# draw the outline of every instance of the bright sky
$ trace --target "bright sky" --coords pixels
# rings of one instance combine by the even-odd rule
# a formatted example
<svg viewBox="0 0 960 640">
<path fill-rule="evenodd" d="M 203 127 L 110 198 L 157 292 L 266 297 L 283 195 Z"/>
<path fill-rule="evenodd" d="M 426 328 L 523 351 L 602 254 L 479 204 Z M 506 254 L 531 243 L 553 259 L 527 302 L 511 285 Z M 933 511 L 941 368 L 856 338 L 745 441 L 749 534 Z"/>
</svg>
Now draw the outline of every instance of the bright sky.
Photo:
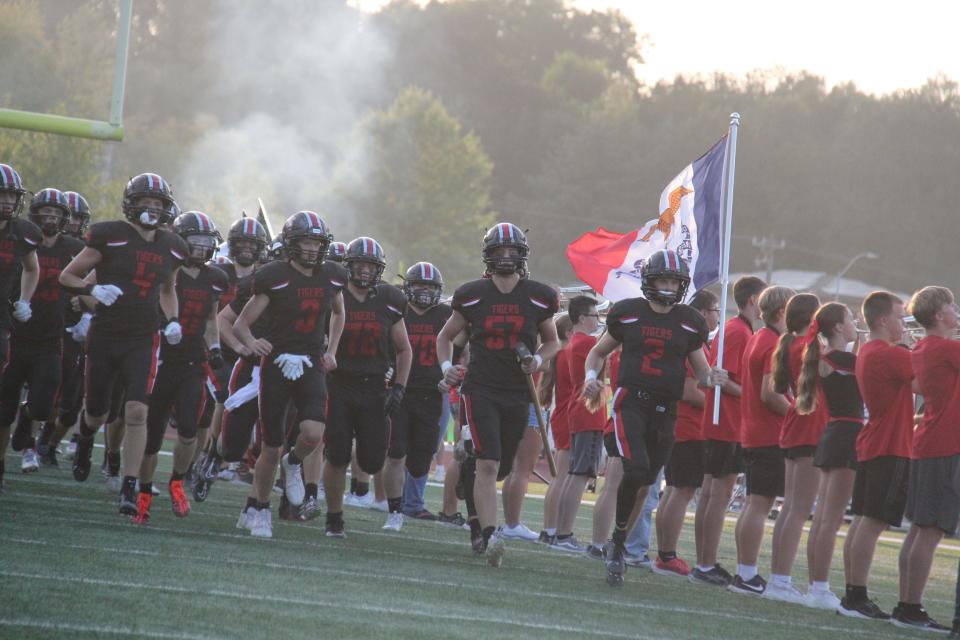
<svg viewBox="0 0 960 640">
<path fill-rule="evenodd" d="M 676 74 L 709 74 L 718 70 L 741 76 L 754 69 L 782 68 L 792 72 L 805 69 L 825 78 L 829 86 L 853 80 L 862 91 L 880 93 L 920 86 L 929 78 L 941 72 L 960 81 L 960 4 L 952 1 L 914 0 L 905 4 L 858 0 L 807 0 L 800 2 L 745 0 L 738 2 L 719 2 L 715 0 L 688 0 L 684 3 L 631 0 L 574 0 L 574 5 L 583 9 L 617 7 L 635 23 L 638 33 L 649 35 L 645 63 L 636 70 L 643 81 L 651 84 L 661 79 L 672 80 Z M 356 0 L 352 3 L 371 10 L 386 3 L 382 0 Z"/>
</svg>

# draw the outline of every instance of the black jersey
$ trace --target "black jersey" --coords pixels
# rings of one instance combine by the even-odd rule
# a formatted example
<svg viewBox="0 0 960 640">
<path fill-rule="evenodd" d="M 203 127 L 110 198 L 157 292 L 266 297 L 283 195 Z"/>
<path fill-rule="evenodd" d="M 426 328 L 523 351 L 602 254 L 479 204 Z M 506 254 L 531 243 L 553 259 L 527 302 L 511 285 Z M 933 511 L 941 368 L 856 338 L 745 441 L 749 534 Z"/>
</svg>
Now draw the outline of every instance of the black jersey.
<svg viewBox="0 0 960 640">
<path fill-rule="evenodd" d="M 437 391 L 437 385 L 443 377 L 437 357 L 436 346 L 437 336 L 452 313 L 452 308 L 445 304 L 437 304 L 420 315 L 414 310 L 413 305 L 409 305 L 404 319 L 412 351 L 412 363 L 407 388 Z"/>
<path fill-rule="evenodd" d="M 65 292 L 59 283 L 60 273 L 84 247 L 83 242 L 70 236 L 60 235 L 53 246 L 48 247 L 41 244 L 37 249 L 37 257 L 40 269 L 38 284 L 31 301 L 32 317 L 25 323 L 13 322 L 12 332 L 17 339 L 33 342 L 42 342 L 57 341 L 61 339 L 71 294 Z M 18 289 L 18 282 L 11 288 Z"/>
<path fill-rule="evenodd" d="M 178 316 L 183 338 L 178 344 L 172 345 L 163 339 L 160 356 L 162 361 L 177 361 L 204 362 L 206 355 L 206 348 L 204 337 L 208 319 L 212 311 L 218 303 L 220 297 L 228 290 L 228 276 L 217 267 L 204 265 L 200 267 L 195 279 L 184 268 L 178 272 L 176 285 L 179 308 Z"/>
<path fill-rule="evenodd" d="M 502 293 L 491 279 L 480 279 L 462 285 L 454 293 L 452 307 L 467 320 L 470 350 L 470 360 L 464 384 L 464 392 L 471 392 L 477 387 L 517 391 L 525 391 L 526 383 L 514 349 L 518 343 L 524 343 L 531 352 L 536 352 L 540 324 L 557 312 L 559 304 L 556 291 L 544 283 L 521 279 L 510 293 Z"/>
<path fill-rule="evenodd" d="M 607 315 L 607 330 L 612 337 L 622 344 L 621 362 L 616 386 L 634 390 L 641 390 L 660 400 L 675 401 L 682 397 L 688 355 L 702 347 L 708 339 L 708 329 L 705 321 L 699 312 L 684 304 L 678 304 L 665 313 L 658 313 L 651 308 L 649 302 L 642 298 L 630 298 L 615 303 Z"/>
<path fill-rule="evenodd" d="M 238 289 L 238 284 L 241 278 L 237 275 L 235 263 L 223 264 L 212 265 L 221 270 L 228 277 L 228 285 L 227 289 L 220 297 L 219 306 L 219 310 L 222 310 L 231 304 L 232 301 L 237 297 Z"/>
<path fill-rule="evenodd" d="M 11 218 L 4 229 L 0 230 L 0 328 L 11 328 L 10 308 L 7 302 L 10 298 L 13 286 L 21 271 L 19 267 L 22 263 L 23 257 L 38 248 L 42 241 L 42 235 L 39 228 L 32 222 L 18 218 Z"/>
<path fill-rule="evenodd" d="M 145 240 L 131 224 L 123 221 L 108 221 L 94 224 L 89 229 L 86 240 L 87 246 L 100 252 L 102 257 L 96 268 L 97 283 L 101 285 L 115 285 L 124 292 L 111 306 L 97 304 L 93 322 L 96 332 L 119 337 L 130 337 L 147 335 L 159 329 L 159 301 L 160 287 L 176 269 L 183 265 L 188 249 L 184 240 L 176 234 L 157 229 L 153 242 Z"/>
<path fill-rule="evenodd" d="M 326 331 L 323 322 L 332 307 L 336 294 L 341 292 L 346 284 L 348 276 L 344 268 L 337 263 L 325 262 L 315 268 L 312 275 L 306 275 L 298 270 L 288 261 L 276 261 L 263 266 L 253 274 L 253 293 L 266 295 L 271 301 L 265 313 L 269 319 L 266 332 L 262 337 L 272 343 L 274 355 L 286 353 L 319 357 L 324 349 Z"/>
<path fill-rule="evenodd" d="M 847 418 L 857 420 L 864 419 L 864 405 L 855 373 L 857 356 L 853 353 L 842 351 L 831 351 L 822 357 L 834 369 L 828 376 L 820 378 L 830 418 L 835 419 Z"/>
<path fill-rule="evenodd" d="M 389 367 L 394 364 L 394 353 L 390 335 L 391 327 L 404 318 L 407 301 L 403 293 L 395 285 L 380 283 L 361 301 L 357 300 L 349 290 L 344 292 L 345 320 L 343 332 L 337 350 L 337 372 L 356 375 L 385 375 Z"/>
</svg>

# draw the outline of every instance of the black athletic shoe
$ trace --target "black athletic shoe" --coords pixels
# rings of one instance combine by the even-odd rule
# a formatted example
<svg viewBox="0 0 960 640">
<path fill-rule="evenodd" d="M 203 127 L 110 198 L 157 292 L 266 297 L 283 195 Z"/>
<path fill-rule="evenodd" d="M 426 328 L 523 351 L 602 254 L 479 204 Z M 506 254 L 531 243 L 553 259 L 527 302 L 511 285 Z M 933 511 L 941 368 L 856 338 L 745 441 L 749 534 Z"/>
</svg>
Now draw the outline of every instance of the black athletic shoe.
<svg viewBox="0 0 960 640">
<path fill-rule="evenodd" d="M 849 617 L 880 620 L 889 620 L 892 616 L 884 612 L 880 608 L 875 602 L 869 599 L 859 602 L 851 602 L 845 597 L 841 599 L 841 604 L 837 611 L 838 615 L 843 615 Z"/>
<path fill-rule="evenodd" d="M 946 634 L 950 633 L 950 629 L 938 623 L 929 616 L 925 609 L 921 608 L 918 613 L 908 613 L 899 607 L 895 607 L 889 621 L 894 625 L 901 628 L 926 630 L 938 633 Z"/>
<path fill-rule="evenodd" d="M 548 546 L 554 544 L 556 537 L 555 535 L 550 535 L 546 530 L 541 530 L 538 538 L 537 543 L 543 544 Z"/>
<path fill-rule="evenodd" d="M 124 482 L 120 490 L 118 501 L 118 507 L 119 513 L 123 515 L 134 516 L 138 515 L 137 498 L 135 488 L 135 484 L 131 482 Z"/>
<path fill-rule="evenodd" d="M 297 509 L 296 515 L 298 520 L 302 521 L 306 521 L 314 519 L 320 514 L 319 507 L 319 503 L 316 497 L 312 496 L 308 496 L 304 501 Z"/>
<path fill-rule="evenodd" d="M 701 584 L 713 586 L 726 587 L 730 585 L 732 581 L 727 572 L 718 565 L 705 572 L 695 566 L 688 578 L 690 582 L 697 584 Z"/>
<path fill-rule="evenodd" d="M 28 448 L 32 448 L 32 422 L 29 417 L 26 410 L 26 403 L 22 403 L 13 433 L 10 441 L 10 445 L 14 452 L 19 452 Z"/>
<path fill-rule="evenodd" d="M 591 544 L 587 548 L 584 555 L 589 559 L 598 560 L 602 561 L 605 560 L 604 550 L 600 545 Z"/>
<path fill-rule="evenodd" d="M 624 578 L 623 577 L 626 570 L 626 566 L 624 558 L 625 554 L 625 549 L 621 546 L 611 541 L 606 544 L 604 549 L 606 558 L 606 580 L 607 584 L 614 587 L 618 587 L 623 585 Z"/>
<path fill-rule="evenodd" d="M 43 452 L 38 451 L 40 458 L 40 462 L 45 466 L 56 468 L 59 468 L 58 458 L 57 457 L 58 453 L 56 448 L 48 446 L 46 446 Z"/>
<path fill-rule="evenodd" d="M 955 618 L 952 631 L 949 637 L 952 639 L 960 639 L 960 618 Z"/>
<path fill-rule="evenodd" d="M 468 524 L 459 511 L 451 515 L 446 514 L 440 511 L 437 515 L 437 520 L 439 523 L 456 527 L 461 528 Z"/>
<path fill-rule="evenodd" d="M 762 595 L 766 588 L 766 580 L 758 574 L 749 580 L 744 580 L 738 575 L 733 577 L 732 581 L 727 588 L 731 592 L 749 595 Z"/>
<path fill-rule="evenodd" d="M 471 548 L 475 556 L 476 555 L 484 555 L 486 551 L 487 546 L 482 535 L 471 536 Z"/>
<path fill-rule="evenodd" d="M 344 523 L 342 516 L 341 517 L 331 518 L 328 514 L 325 527 L 325 533 L 326 537 L 336 538 L 341 539 L 345 538 Z"/>
<path fill-rule="evenodd" d="M 79 482 L 84 482 L 88 478 L 91 468 L 91 461 L 93 445 L 93 437 L 89 438 L 82 438 L 78 439 L 77 445 L 72 464 L 72 470 L 75 480 Z"/>
</svg>

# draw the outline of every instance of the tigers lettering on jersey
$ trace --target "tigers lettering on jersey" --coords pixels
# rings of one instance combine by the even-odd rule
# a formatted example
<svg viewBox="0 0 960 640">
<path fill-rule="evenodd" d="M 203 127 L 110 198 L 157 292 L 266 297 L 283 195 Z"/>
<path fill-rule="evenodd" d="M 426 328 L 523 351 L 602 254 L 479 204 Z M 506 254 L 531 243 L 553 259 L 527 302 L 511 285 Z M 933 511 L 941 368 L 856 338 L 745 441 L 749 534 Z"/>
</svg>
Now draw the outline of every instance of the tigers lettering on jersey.
<svg viewBox="0 0 960 640">
<path fill-rule="evenodd" d="M 406 306 L 406 298 L 399 288 L 389 284 L 381 283 L 361 301 L 356 298 L 348 291 L 344 293 L 345 318 L 344 329 L 337 350 L 338 372 L 346 374 L 361 375 L 384 375 L 394 360 L 390 334 L 391 327 L 397 322 L 403 319 Z"/>
</svg>

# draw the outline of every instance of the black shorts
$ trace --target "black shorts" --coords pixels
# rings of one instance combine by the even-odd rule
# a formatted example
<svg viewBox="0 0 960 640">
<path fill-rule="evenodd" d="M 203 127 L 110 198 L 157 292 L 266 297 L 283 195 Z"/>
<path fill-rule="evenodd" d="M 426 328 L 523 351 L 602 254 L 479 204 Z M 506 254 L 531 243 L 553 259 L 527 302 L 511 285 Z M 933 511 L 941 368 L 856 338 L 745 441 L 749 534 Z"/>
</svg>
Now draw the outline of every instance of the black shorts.
<svg viewBox="0 0 960 640">
<path fill-rule="evenodd" d="M 704 443 L 704 474 L 717 478 L 738 474 L 744 472 L 744 465 L 741 447 L 739 443 L 707 439 Z"/>
<path fill-rule="evenodd" d="M 250 445 L 251 439 L 259 418 L 259 406 L 257 401 L 254 399 L 232 409 L 224 409 L 221 421 L 220 451 L 225 461 L 230 462 L 239 462 L 244 460 L 246 452 Z M 259 368 L 252 359 L 242 358 L 237 360 L 231 373 L 228 387 L 231 394 L 244 387 L 251 382 L 255 368 L 259 373 Z"/>
<path fill-rule="evenodd" d="M 199 363 L 165 361 L 160 365 L 153 391 L 148 402 L 147 433 L 146 454 L 154 455 L 161 449 L 165 432 L 172 414 L 176 418 L 175 422 L 178 436 L 186 441 L 196 437 L 198 425 L 205 407 L 207 394 L 204 385 L 205 371 Z"/>
<path fill-rule="evenodd" d="M 356 457 L 358 465 L 365 473 L 374 474 L 380 471 L 384 463 L 389 442 L 388 423 L 384 411 L 386 389 L 383 375 L 357 376 L 333 372 L 329 381 L 329 404 L 326 428 L 324 439 L 326 459 L 335 466 L 345 467 L 350 463 L 354 439 L 356 440 Z"/>
<path fill-rule="evenodd" d="M 160 343 L 160 333 L 135 337 L 115 337 L 96 330 L 95 322 L 88 335 L 85 380 L 86 412 L 92 416 L 104 416 L 110 411 L 110 401 L 115 385 L 119 385 L 118 392 L 123 393 L 126 402 L 146 403 L 155 381 Z"/>
<path fill-rule="evenodd" d="M 232 375 L 234 367 L 238 360 L 237 354 L 231 350 L 223 350 L 224 366 L 217 369 L 210 368 L 213 374 L 216 393 L 216 403 L 223 404 L 229 395 L 230 391 L 230 379 Z"/>
<path fill-rule="evenodd" d="M 859 433 L 864 426 L 860 423 L 848 421 L 830 421 L 819 440 L 813 462 L 814 466 L 826 470 L 843 468 L 857 470 L 856 440 Z"/>
<path fill-rule="evenodd" d="M 83 391 L 85 356 L 83 344 L 66 335 L 63 339 L 63 349 L 61 371 L 61 379 L 59 405 L 59 417 L 61 424 L 71 428 L 77 421 L 83 400 Z"/>
<path fill-rule="evenodd" d="M 905 513 L 908 520 L 919 526 L 936 526 L 948 534 L 956 532 L 960 517 L 960 454 L 946 457 L 911 460 L 909 472 L 909 485 Z"/>
<path fill-rule="evenodd" d="M 406 468 L 414 478 L 420 478 L 428 472 L 433 455 L 436 453 L 440 432 L 439 422 L 442 408 L 442 397 L 438 390 L 408 389 L 400 407 L 391 420 L 390 437 L 388 452 L 389 457 L 396 459 L 406 458 Z"/>
<path fill-rule="evenodd" d="M 674 429 L 676 417 L 676 403 L 658 401 L 645 398 L 642 392 L 621 387 L 616 390 L 613 400 L 614 416 L 614 435 L 622 460 L 625 475 L 634 474 L 643 487 L 655 483 L 660 471 L 669 459 L 674 441 Z"/>
<path fill-rule="evenodd" d="M 876 519 L 895 527 L 901 526 L 906 503 L 910 463 L 910 459 L 894 456 L 881 456 L 861 463 L 856 473 L 851 509 L 852 514 Z"/>
<path fill-rule="evenodd" d="M 585 476 L 596 479 L 600 462 L 604 440 L 602 431 L 584 431 L 572 433 L 570 452 L 570 460 L 568 474 Z"/>
<path fill-rule="evenodd" d="M 480 459 L 500 461 L 498 476 L 502 478 L 509 474 L 518 447 L 528 429 L 529 409 L 529 399 L 527 391 L 505 392 L 475 386 L 461 395 L 476 457 Z"/>
<path fill-rule="evenodd" d="M 704 473 L 704 440 L 692 440 L 691 441 L 675 442 L 668 462 L 665 467 L 666 486 L 680 488 L 700 488 L 702 484 Z"/>
<path fill-rule="evenodd" d="M 742 448 L 745 471 L 746 489 L 747 495 L 755 495 L 773 498 L 783 496 L 785 491 L 785 457 L 779 446 L 768 446 L 770 447 Z"/>
<path fill-rule="evenodd" d="M 785 459 L 794 460 L 805 458 L 810 458 L 814 457 L 817 447 L 814 445 L 801 445 L 784 449 L 783 450 Z"/>
<path fill-rule="evenodd" d="M 37 421 L 45 421 L 50 418 L 58 397 L 61 378 L 61 355 L 58 341 L 54 344 L 40 344 L 20 343 L 14 338 L 10 346 L 10 352 L 0 385 L 0 424 L 8 425 L 14 422 L 18 409 L 22 390 L 25 383 L 29 388 L 27 405 L 30 417 Z"/>
<path fill-rule="evenodd" d="M 263 357 L 260 363 L 260 392 L 258 397 L 261 432 L 263 444 L 270 447 L 283 447 L 287 431 L 287 406 L 291 401 L 296 410 L 298 422 L 309 421 L 326 423 L 327 407 L 326 373 L 319 358 L 311 358 L 313 366 L 303 366 L 303 376 L 293 381 L 286 379 L 281 370 L 274 362 L 275 356 Z"/>
</svg>

